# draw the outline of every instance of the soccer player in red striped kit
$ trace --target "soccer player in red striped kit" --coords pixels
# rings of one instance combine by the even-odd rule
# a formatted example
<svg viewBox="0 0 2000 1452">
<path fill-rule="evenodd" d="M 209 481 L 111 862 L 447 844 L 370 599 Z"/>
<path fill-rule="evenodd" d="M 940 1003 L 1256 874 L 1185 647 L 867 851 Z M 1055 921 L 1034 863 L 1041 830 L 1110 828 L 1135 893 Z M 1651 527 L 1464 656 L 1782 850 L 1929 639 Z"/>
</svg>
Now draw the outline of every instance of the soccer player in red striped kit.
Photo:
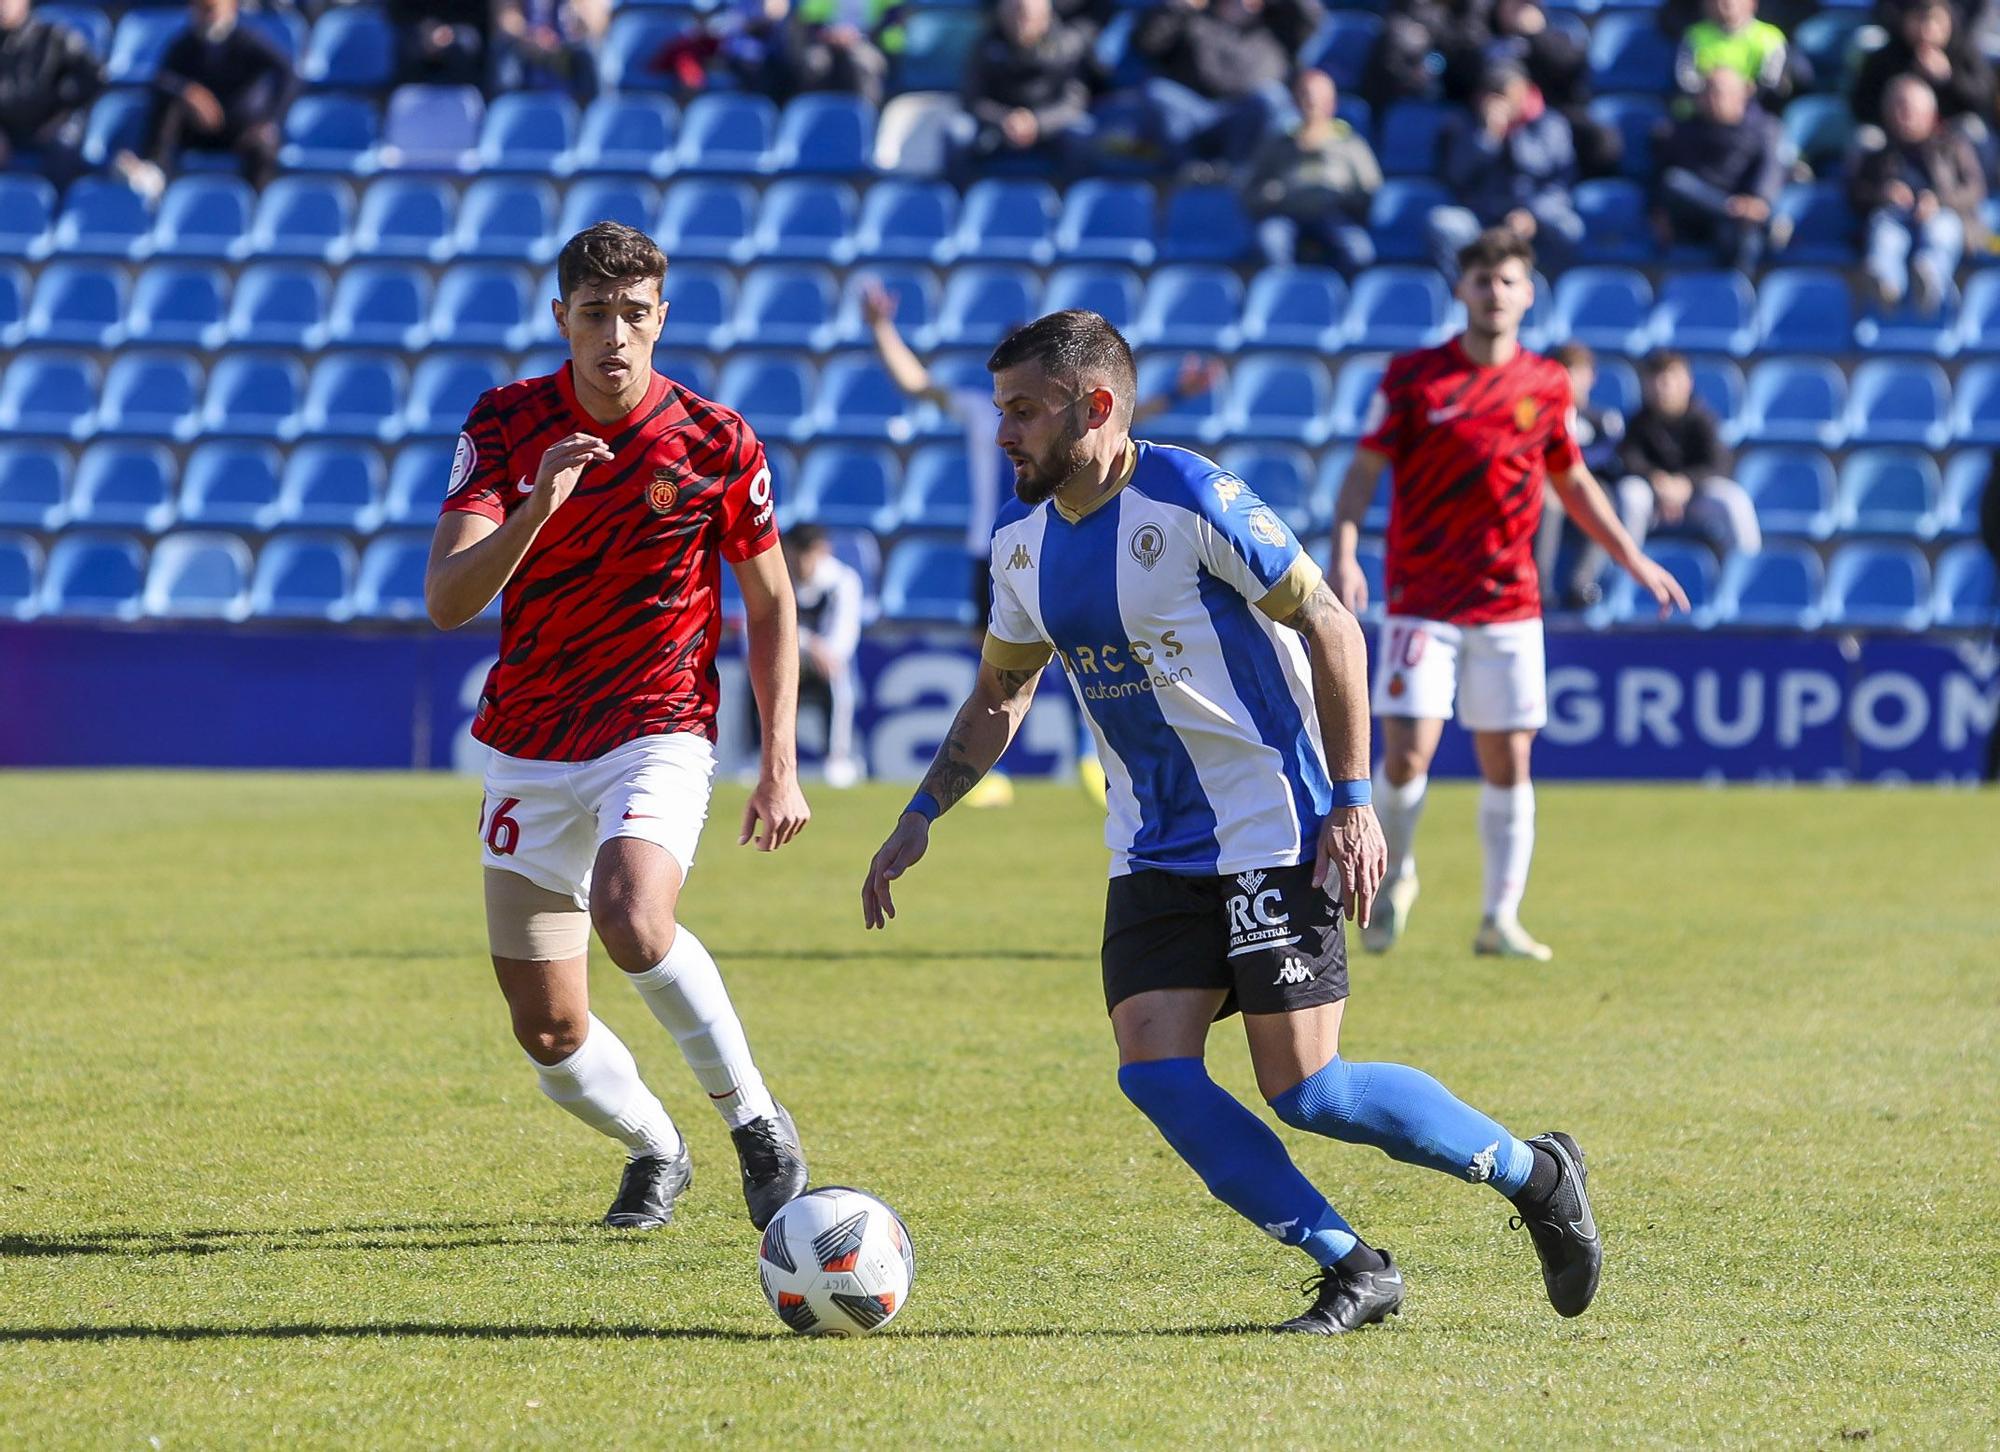
<svg viewBox="0 0 2000 1452">
<path fill-rule="evenodd" d="M 1546 961 L 1554 955 L 1518 921 L 1535 839 L 1530 746 L 1547 717 L 1540 589 L 1533 552 L 1546 487 L 1553 487 L 1573 521 L 1658 601 L 1663 614 L 1689 605 L 1677 581 L 1638 549 L 1582 460 L 1570 433 L 1573 401 L 1565 367 L 1521 347 L 1518 330 L 1534 299 L 1533 254 L 1525 237 L 1505 226 L 1489 229 L 1460 253 L 1456 294 L 1467 310 L 1466 331 L 1444 344 L 1397 356 L 1385 371 L 1373 419 L 1344 481 L 1336 511 L 1334 583 L 1349 610 L 1360 613 L 1369 592 L 1356 555 L 1360 527 L 1384 467 L 1393 472 L 1386 564 L 1386 617 L 1375 659 L 1372 707 L 1382 719 L 1383 754 L 1372 792 L 1389 853 L 1385 890 L 1362 937 L 1365 948 L 1386 952 L 1405 929 L 1418 890 L 1413 841 L 1444 720 L 1455 715 L 1472 735 L 1483 785 L 1478 819 L 1486 871 L 1477 953 Z"/>
<path fill-rule="evenodd" d="M 801 831 L 810 816 L 796 777 L 797 628 L 793 594 L 774 523 L 771 477 L 762 446 L 740 416 L 653 371 L 652 354 L 667 313 L 661 294 L 667 260 L 645 234 L 607 221 L 575 235 L 560 253 L 554 314 L 572 356 L 555 374 L 505 385 L 480 397 L 461 434 L 426 573 L 426 603 L 437 626 L 455 629 L 501 596 L 501 651 L 480 698 L 472 734 L 492 749 L 480 819 L 490 951 L 517 1037 L 550 1100 L 625 1147 L 628 1161 L 606 1224 L 631 1230 L 665 1227 L 692 1176 L 688 1147 L 624 1044 L 589 1011 L 586 968 L 590 927 L 672 1037 L 732 1132 L 751 1220 L 759 1229 L 805 1186 L 807 1170 L 791 1118 L 766 1089 L 712 956 L 679 919 L 679 898 L 706 815 L 713 772 L 722 565 L 734 570 L 747 611 L 749 671 L 763 723 L 761 776 L 745 810 L 739 841 L 774 851 Z"/>
</svg>

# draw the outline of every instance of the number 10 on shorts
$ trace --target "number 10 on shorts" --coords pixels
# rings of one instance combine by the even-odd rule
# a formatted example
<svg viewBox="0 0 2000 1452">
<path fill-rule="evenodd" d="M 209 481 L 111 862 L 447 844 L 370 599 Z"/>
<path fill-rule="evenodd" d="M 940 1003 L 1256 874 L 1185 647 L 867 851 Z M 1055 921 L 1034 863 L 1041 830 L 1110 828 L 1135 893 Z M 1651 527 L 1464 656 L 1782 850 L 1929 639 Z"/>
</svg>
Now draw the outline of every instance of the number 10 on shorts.
<svg viewBox="0 0 2000 1452">
<path fill-rule="evenodd" d="M 506 797 L 499 800 L 489 816 L 486 801 L 482 801 L 480 824 L 480 834 L 487 848 L 496 856 L 504 857 L 513 855 L 519 843 L 520 827 L 518 821 L 509 814 L 521 803 L 518 797 Z"/>
</svg>

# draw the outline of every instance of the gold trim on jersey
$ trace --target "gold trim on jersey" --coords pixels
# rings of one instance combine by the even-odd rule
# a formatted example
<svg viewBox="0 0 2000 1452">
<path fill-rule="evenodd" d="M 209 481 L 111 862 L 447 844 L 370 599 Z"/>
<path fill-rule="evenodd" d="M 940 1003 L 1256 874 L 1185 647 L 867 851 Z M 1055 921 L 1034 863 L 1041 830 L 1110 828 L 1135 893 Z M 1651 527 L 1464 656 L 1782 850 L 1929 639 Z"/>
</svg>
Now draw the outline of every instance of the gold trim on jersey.
<svg viewBox="0 0 2000 1452">
<path fill-rule="evenodd" d="M 1052 496 L 1051 501 L 1054 510 L 1069 523 L 1074 524 L 1094 513 L 1119 493 L 1130 481 L 1136 471 L 1137 457 L 1136 442 L 1128 439 L 1125 455 L 1116 478 L 1105 491 L 1079 511 L 1073 512 L 1057 497 Z"/>
<path fill-rule="evenodd" d="M 985 637 L 981 652 L 983 661 L 999 670 L 1008 671 L 1038 670 L 1047 665 L 1054 655 L 1053 648 L 1043 641 L 1028 643 L 1007 641 L 989 632 Z"/>
<path fill-rule="evenodd" d="M 1323 579 L 1323 571 L 1302 548 L 1284 575 L 1256 604 L 1258 609 L 1274 620 L 1282 621 L 1294 614 L 1317 588 Z"/>
</svg>

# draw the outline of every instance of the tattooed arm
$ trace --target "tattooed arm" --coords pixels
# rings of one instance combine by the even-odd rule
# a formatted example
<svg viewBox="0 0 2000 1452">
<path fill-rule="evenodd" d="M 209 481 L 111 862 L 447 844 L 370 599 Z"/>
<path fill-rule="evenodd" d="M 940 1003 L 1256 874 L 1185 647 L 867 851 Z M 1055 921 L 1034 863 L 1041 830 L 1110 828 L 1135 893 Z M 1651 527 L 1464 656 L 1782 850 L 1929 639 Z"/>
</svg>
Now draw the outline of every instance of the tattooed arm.
<svg viewBox="0 0 2000 1452">
<path fill-rule="evenodd" d="M 1014 736 L 1032 700 L 1042 667 L 1011 669 L 982 660 L 973 691 L 958 712 L 919 789 L 935 798 L 941 812 L 955 805 L 997 763 Z M 928 846 L 930 820 L 916 811 L 906 811 L 871 863 L 862 891 L 865 927 L 880 928 L 896 914 L 888 885 L 922 858 Z"/>
</svg>

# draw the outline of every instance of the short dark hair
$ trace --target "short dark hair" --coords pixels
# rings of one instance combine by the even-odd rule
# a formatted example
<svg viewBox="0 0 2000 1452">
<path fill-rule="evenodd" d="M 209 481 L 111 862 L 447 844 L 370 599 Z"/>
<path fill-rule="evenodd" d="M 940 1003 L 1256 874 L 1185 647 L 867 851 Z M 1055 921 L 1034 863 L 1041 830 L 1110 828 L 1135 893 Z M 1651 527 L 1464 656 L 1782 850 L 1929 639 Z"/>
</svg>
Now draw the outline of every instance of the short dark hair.
<svg viewBox="0 0 2000 1452">
<path fill-rule="evenodd" d="M 1519 259 L 1531 274 L 1535 264 L 1532 244 L 1523 234 L 1508 226 L 1488 227 L 1456 254 L 1460 275 L 1476 268 L 1497 268 L 1507 261 Z"/>
<path fill-rule="evenodd" d="M 562 248 L 557 263 L 558 285 L 562 300 L 566 302 L 577 287 L 595 282 L 610 282 L 650 278 L 663 282 L 669 262 L 656 243 L 644 232 L 615 222 L 601 221 L 575 234 Z"/>
<path fill-rule="evenodd" d="M 1096 312 L 1074 309 L 1048 314 L 1009 333 L 990 355 L 986 366 L 993 374 L 1029 362 L 1039 363 L 1051 378 L 1061 379 L 1075 386 L 1088 374 L 1099 374 L 1110 384 L 1128 421 L 1136 392 L 1136 368 L 1129 343 L 1111 322 Z"/>
<path fill-rule="evenodd" d="M 802 523 L 794 526 L 785 533 L 785 539 L 797 553 L 803 554 L 827 539 L 826 531 L 820 526 L 809 523 Z"/>
<path fill-rule="evenodd" d="M 1685 355 L 1677 351 L 1669 349 L 1658 349 L 1647 355 L 1641 363 L 1641 370 L 1646 378 L 1651 379 L 1659 377 L 1666 372 L 1676 368 L 1687 370 L 1689 366 Z"/>
<path fill-rule="evenodd" d="M 1595 367 L 1595 356 L 1593 350 L 1587 345 L 1579 341 L 1572 340 L 1563 343 L 1554 350 L 1552 356 L 1566 368 L 1585 367 Z"/>
</svg>

